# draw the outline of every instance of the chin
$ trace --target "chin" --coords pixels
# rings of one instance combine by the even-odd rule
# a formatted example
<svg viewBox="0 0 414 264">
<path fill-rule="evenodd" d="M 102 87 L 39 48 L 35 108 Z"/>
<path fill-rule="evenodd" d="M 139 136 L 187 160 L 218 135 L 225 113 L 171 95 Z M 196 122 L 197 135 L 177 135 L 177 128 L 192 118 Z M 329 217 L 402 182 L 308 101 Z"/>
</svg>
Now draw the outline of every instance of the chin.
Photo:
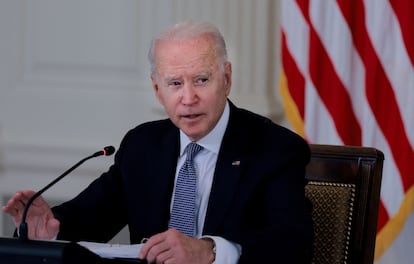
<svg viewBox="0 0 414 264">
<path fill-rule="evenodd" d="M 183 130 L 186 135 L 193 141 L 196 141 L 202 138 L 203 133 L 201 132 L 197 132 L 193 130 L 189 130 L 185 131 Z"/>
</svg>

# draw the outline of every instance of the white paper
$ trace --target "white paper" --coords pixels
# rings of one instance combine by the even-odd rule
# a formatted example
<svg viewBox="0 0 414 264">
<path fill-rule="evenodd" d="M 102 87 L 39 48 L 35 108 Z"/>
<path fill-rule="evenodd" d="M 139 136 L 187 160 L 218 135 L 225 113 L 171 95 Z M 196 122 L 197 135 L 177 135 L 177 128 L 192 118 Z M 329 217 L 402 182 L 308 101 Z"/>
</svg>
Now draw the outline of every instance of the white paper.
<svg viewBox="0 0 414 264">
<path fill-rule="evenodd" d="M 140 250 L 143 244 L 134 244 L 130 245 L 124 244 L 112 244 L 100 243 L 81 241 L 83 242 L 78 242 L 78 244 L 88 249 L 101 257 L 106 258 L 137 258 Z"/>
</svg>

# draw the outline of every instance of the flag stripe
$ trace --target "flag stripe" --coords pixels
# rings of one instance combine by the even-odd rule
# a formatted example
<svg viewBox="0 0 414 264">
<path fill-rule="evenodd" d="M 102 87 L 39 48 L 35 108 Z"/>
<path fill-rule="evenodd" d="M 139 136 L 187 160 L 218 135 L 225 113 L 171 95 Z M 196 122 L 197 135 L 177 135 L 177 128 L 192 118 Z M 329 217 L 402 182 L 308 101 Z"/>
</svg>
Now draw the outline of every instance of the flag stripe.
<svg viewBox="0 0 414 264">
<path fill-rule="evenodd" d="M 317 142 L 322 143 L 330 142 L 332 144 L 342 145 L 343 141 L 342 140 L 337 132 L 334 122 L 323 102 L 316 90 L 311 84 L 311 82 L 307 82 L 306 91 L 306 96 L 305 119 L 305 134 L 310 142 L 317 143 Z"/>
<path fill-rule="evenodd" d="M 286 39 L 286 50 L 288 50 L 293 58 L 301 74 L 305 79 L 305 100 L 316 103 L 305 103 L 305 120 L 310 120 L 314 126 L 305 126 L 305 137 L 312 142 L 316 142 L 323 139 L 329 140 L 338 144 L 343 144 L 336 132 L 336 130 L 331 117 L 327 111 L 320 98 L 315 92 L 315 89 L 312 83 L 309 79 L 308 63 L 309 59 L 308 51 L 309 35 L 309 28 L 296 1 L 287 1 L 283 3 L 283 9 L 288 10 L 288 12 L 282 12 L 281 14 L 284 31 Z M 287 79 L 295 78 L 295 76 L 290 76 L 286 73 Z M 296 118 L 295 120 L 290 120 L 292 124 L 298 123 Z M 321 127 L 325 128 L 322 132 L 315 127 Z M 290 105 L 288 100 L 284 102 L 285 106 Z M 289 89 L 289 92 L 299 88 L 294 85 L 295 89 Z M 289 21 L 294 17 L 295 24 Z M 286 108 L 287 114 L 290 110 Z M 283 91 L 283 86 L 281 86 L 281 91 Z M 295 131 L 301 133 L 301 131 Z"/>
<path fill-rule="evenodd" d="M 403 122 L 406 131 L 410 131 L 414 130 L 414 122 L 412 116 L 412 111 L 413 107 L 406 107 L 410 105 L 414 107 L 414 101 L 410 98 L 414 98 L 414 90 L 408 87 L 414 87 L 414 68 L 411 62 L 406 48 L 403 39 L 398 20 L 388 0 L 377 0 L 375 5 L 369 0 L 365 0 L 366 20 L 367 29 L 374 48 L 391 84 L 396 97 L 397 103 Z M 412 148 L 414 145 L 414 134 L 409 132 L 408 137 Z M 387 31 L 387 38 L 383 37 L 384 31 Z"/>
<path fill-rule="evenodd" d="M 352 33 L 355 46 L 360 53 L 366 69 L 366 90 L 368 101 L 374 113 L 379 125 L 391 147 L 392 155 L 399 158 L 395 160 L 401 175 L 405 192 L 413 183 L 413 179 L 408 176 L 410 172 L 410 166 L 407 162 L 413 155 L 408 138 L 405 132 L 403 124 L 393 90 L 390 83 L 370 41 L 365 24 L 365 17 L 364 6 L 361 0 L 350 1 L 346 0 L 338 0 L 339 5 L 348 24 Z"/>
<path fill-rule="evenodd" d="M 308 57 L 309 27 L 306 22 L 304 18 L 300 14 L 301 12 L 298 8 L 295 1 L 288 1 L 284 3 L 284 8 L 289 9 L 290 13 L 286 14 L 282 12 L 281 16 L 284 27 L 285 40 L 287 48 L 292 56 L 300 72 L 305 79 L 308 80 L 308 73 L 307 69 L 308 65 Z M 290 23 L 291 16 L 296 17 L 295 23 Z"/>
<path fill-rule="evenodd" d="M 308 10 L 309 5 L 309 1 L 298 1 L 298 4 L 302 10 L 303 14 L 310 26 L 310 41 L 309 56 L 310 54 L 309 67 L 310 75 L 313 82 L 318 91 L 319 96 L 321 97 L 329 112 L 332 116 L 338 133 L 345 144 L 352 145 L 361 145 L 361 129 L 352 109 L 350 98 L 334 69 L 332 63 L 311 23 Z M 326 71 L 322 74 L 318 67 L 323 67 Z M 329 89 L 334 89 L 337 93 L 329 93 Z M 348 126 L 353 127 L 350 131 Z"/>
<path fill-rule="evenodd" d="M 310 48 L 310 74 L 320 97 L 321 97 L 325 105 L 332 116 L 337 130 L 343 142 L 348 145 L 361 145 L 361 130 L 354 114 L 349 96 L 339 79 L 333 67 L 332 63 L 327 55 L 314 31 L 312 29 Z M 321 72 L 317 69 L 321 64 L 325 69 L 325 74 L 320 74 Z M 326 92 L 331 89 L 335 89 L 338 92 L 334 94 Z M 348 125 L 352 127 L 351 133 L 350 134 Z"/>
<path fill-rule="evenodd" d="M 410 131 L 410 124 L 412 124 L 412 107 L 407 107 L 411 100 L 410 93 L 413 97 L 414 89 L 406 89 L 414 84 L 414 73 L 405 48 L 403 43 L 398 21 L 388 1 L 389 0 L 378 0 L 374 3 L 369 0 L 365 0 L 366 24 L 368 33 L 376 53 L 384 70 L 391 84 L 397 100 L 397 106 L 400 111 L 405 131 Z M 404 198 L 404 192 L 402 189 L 402 196 L 398 183 L 401 179 L 401 174 L 393 169 L 396 167 L 394 158 L 402 158 L 400 157 L 395 157 L 389 149 L 388 145 L 378 144 L 380 148 L 385 150 L 384 152 L 388 160 L 392 159 L 392 162 L 386 162 L 384 166 L 383 187 L 381 191 L 381 196 L 390 215 L 395 215 L 398 211 Z M 388 33 L 384 39 L 384 31 Z M 410 140 L 412 143 L 412 135 Z"/>
<path fill-rule="evenodd" d="M 281 61 L 285 80 L 280 82 L 285 94 L 284 101 L 291 100 L 285 107 L 301 108 L 300 120 L 301 134 L 311 143 L 334 144 L 351 144 L 377 147 L 385 153 L 375 257 L 376 264 L 391 263 L 409 263 L 414 256 L 414 252 L 404 247 L 413 244 L 414 227 L 405 225 L 414 222 L 414 177 L 409 169 L 410 164 L 414 164 L 414 132 L 414 104 L 414 30 L 409 29 L 414 23 L 414 0 L 339 0 L 335 1 L 317 0 L 281 0 L 282 28 L 282 56 L 289 56 L 289 62 Z M 301 80 L 290 80 L 299 74 Z M 296 68 L 289 70 L 293 64 Z"/>
<path fill-rule="evenodd" d="M 279 85 L 280 89 L 280 93 L 285 107 L 285 113 L 287 117 L 290 121 L 294 130 L 301 136 L 305 138 L 304 125 L 304 119 L 300 116 L 298 108 L 290 93 L 290 91 L 288 88 L 286 76 L 282 68 Z"/>
<path fill-rule="evenodd" d="M 414 30 L 411 28 L 414 24 L 414 15 L 413 17 L 414 9 L 414 1 L 389 0 L 394 10 L 398 17 L 399 23 L 403 33 L 403 39 L 407 48 L 408 53 L 411 60 L 412 65 L 414 65 L 414 49 L 411 47 L 414 47 Z"/>
<path fill-rule="evenodd" d="M 287 82 L 288 87 L 296 87 L 296 89 L 290 91 L 291 98 L 296 102 L 296 106 L 301 119 L 304 120 L 305 90 L 305 79 L 299 70 L 292 56 L 287 48 L 286 39 L 286 35 L 282 30 L 282 61 L 283 65 L 285 65 L 284 69 L 287 70 L 285 74 L 291 77 Z"/>
<path fill-rule="evenodd" d="M 376 146 L 389 156 L 390 152 L 385 138 L 380 129 L 366 99 L 364 90 L 365 84 L 365 69 L 360 57 L 354 48 L 352 41 L 352 35 L 336 2 L 330 1 L 312 1 L 310 6 L 311 18 L 314 27 L 323 43 L 328 43 L 331 45 L 324 45 L 328 55 L 331 59 L 340 79 L 348 93 L 352 96 L 352 106 L 359 123 L 364 125 L 364 130 L 362 130 L 362 145 L 369 146 Z M 384 183 L 394 186 L 392 193 L 383 187 L 382 196 L 386 205 L 382 205 L 383 210 L 382 215 L 387 216 L 389 212 L 393 214 L 397 212 L 404 197 L 404 192 L 398 170 L 393 162 L 387 162 L 384 168 Z M 324 10 L 323 14 L 320 14 L 320 10 Z M 383 220 L 388 221 L 388 217 Z"/>
</svg>

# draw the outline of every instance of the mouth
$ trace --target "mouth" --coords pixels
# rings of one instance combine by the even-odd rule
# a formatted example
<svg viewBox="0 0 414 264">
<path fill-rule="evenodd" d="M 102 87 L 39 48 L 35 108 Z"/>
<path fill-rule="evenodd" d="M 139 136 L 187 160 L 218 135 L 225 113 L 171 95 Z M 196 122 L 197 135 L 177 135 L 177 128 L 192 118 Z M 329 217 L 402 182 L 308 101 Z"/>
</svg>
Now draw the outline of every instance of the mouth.
<svg viewBox="0 0 414 264">
<path fill-rule="evenodd" d="M 182 118 L 191 120 L 196 119 L 202 115 L 200 114 L 190 114 L 186 115 L 183 115 L 181 116 Z"/>
</svg>

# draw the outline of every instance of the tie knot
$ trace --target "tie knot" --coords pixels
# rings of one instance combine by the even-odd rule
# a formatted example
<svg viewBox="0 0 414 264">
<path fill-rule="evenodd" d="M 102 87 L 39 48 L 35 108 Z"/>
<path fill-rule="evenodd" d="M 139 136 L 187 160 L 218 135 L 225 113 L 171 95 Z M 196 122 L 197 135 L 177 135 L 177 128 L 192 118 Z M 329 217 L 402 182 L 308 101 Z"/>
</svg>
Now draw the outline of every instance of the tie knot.
<svg viewBox="0 0 414 264">
<path fill-rule="evenodd" d="M 193 159 L 197 154 L 197 153 L 203 149 L 204 148 L 196 143 L 192 142 L 193 143 L 188 144 L 185 151 L 186 151 L 187 155 L 186 160 L 188 161 L 192 161 Z"/>
</svg>

